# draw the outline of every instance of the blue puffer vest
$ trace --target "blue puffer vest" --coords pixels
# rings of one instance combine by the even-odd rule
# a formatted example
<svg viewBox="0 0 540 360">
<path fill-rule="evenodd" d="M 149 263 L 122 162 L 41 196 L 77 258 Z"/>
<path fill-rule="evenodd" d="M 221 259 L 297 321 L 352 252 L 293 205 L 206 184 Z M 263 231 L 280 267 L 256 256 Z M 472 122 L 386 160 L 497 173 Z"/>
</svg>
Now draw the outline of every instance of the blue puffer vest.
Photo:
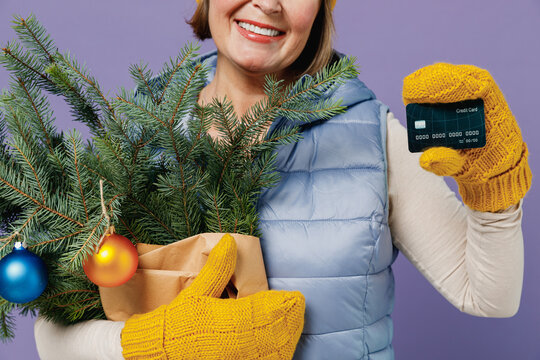
<svg viewBox="0 0 540 360">
<path fill-rule="evenodd" d="M 303 138 L 297 143 L 277 148 L 277 167 L 282 179 L 276 186 L 262 192 L 258 205 L 260 217 L 261 242 L 270 288 L 275 289 L 300 290 L 306 298 L 305 326 L 295 354 L 294 360 L 393 360 L 394 356 L 391 343 L 393 330 L 391 317 L 394 295 L 394 282 L 391 267 L 398 250 L 393 246 L 388 225 L 387 166 L 386 157 L 386 118 L 388 110 L 360 80 L 354 79 L 325 94 L 327 98 L 341 99 L 347 111 L 328 120 L 315 120 L 300 124 Z M 213 52 L 199 57 L 209 68 L 208 83 L 214 77 L 217 54 Z M 289 119 L 279 118 L 271 125 L 269 132 L 289 123 Z"/>
<path fill-rule="evenodd" d="M 393 359 L 392 338 L 393 328 L 390 316 L 393 307 L 394 283 L 390 266 L 398 253 L 393 246 L 389 229 L 386 166 L 386 118 L 388 110 L 360 80 L 356 79 L 348 82 L 325 96 L 343 100 L 343 104 L 349 108 L 346 112 L 333 118 L 301 125 L 303 139 L 298 143 L 278 148 L 277 164 L 282 179 L 277 186 L 262 192 L 258 206 L 260 216 L 261 242 L 270 288 L 275 289 L 300 290 L 306 298 L 305 326 L 295 354 L 294 360 L 327 360 Z M 269 131 L 286 123 L 288 119 L 278 119 Z"/>
</svg>

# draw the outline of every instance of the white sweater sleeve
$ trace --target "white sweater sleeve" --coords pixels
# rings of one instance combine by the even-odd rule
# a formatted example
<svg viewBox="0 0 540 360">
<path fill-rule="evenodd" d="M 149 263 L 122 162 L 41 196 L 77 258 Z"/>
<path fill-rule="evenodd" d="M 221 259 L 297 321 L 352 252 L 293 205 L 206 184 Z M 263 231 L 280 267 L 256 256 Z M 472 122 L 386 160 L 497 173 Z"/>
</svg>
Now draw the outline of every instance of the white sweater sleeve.
<svg viewBox="0 0 540 360">
<path fill-rule="evenodd" d="M 119 360 L 123 359 L 120 338 L 124 323 L 104 320 L 93 320 L 82 322 L 78 324 L 70 326 L 62 326 L 46 320 L 39 316 L 34 325 L 34 332 L 38 354 L 41 360 Z"/>
<path fill-rule="evenodd" d="M 521 225 L 521 203 L 498 213 L 473 211 L 461 203 L 442 178 L 424 170 L 419 165 L 420 153 L 409 153 L 406 129 L 389 112 L 387 148 L 390 211 L 389 222 L 394 244 L 406 257 L 445 298 L 458 309 L 471 315 L 491 317 L 509 317 L 514 315 L 519 307 L 522 287 L 524 259 Z"/>
</svg>

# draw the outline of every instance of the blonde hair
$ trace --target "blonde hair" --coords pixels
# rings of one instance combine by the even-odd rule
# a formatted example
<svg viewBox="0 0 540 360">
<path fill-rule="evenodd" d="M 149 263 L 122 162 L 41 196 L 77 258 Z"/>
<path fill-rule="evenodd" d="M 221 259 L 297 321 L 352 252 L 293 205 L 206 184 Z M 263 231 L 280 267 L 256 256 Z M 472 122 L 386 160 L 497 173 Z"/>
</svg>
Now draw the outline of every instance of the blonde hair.
<svg viewBox="0 0 540 360">
<path fill-rule="evenodd" d="M 321 0 L 322 2 L 312 27 L 310 35 L 306 44 L 302 52 L 289 69 L 293 78 L 298 78 L 304 74 L 314 75 L 333 60 L 334 55 L 333 44 L 333 38 L 335 30 L 332 12 L 333 4 L 333 0 Z M 187 23 L 191 26 L 196 37 L 201 40 L 212 38 L 208 21 L 209 7 L 209 0 L 200 0 L 193 16 Z"/>
</svg>

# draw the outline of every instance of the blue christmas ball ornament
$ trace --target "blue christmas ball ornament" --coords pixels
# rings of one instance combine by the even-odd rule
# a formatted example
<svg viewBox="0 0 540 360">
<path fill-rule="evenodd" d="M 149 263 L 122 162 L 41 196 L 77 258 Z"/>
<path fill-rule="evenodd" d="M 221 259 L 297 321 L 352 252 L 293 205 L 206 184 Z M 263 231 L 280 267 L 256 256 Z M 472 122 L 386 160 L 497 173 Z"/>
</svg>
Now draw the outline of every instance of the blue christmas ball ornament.
<svg viewBox="0 0 540 360">
<path fill-rule="evenodd" d="M 0 260 L 0 296 L 9 301 L 15 303 L 26 303 L 36 299 L 42 294 L 46 287 L 48 281 L 46 265 L 40 257 L 26 249 L 21 242 L 17 242 L 14 247 L 12 252 Z"/>
</svg>

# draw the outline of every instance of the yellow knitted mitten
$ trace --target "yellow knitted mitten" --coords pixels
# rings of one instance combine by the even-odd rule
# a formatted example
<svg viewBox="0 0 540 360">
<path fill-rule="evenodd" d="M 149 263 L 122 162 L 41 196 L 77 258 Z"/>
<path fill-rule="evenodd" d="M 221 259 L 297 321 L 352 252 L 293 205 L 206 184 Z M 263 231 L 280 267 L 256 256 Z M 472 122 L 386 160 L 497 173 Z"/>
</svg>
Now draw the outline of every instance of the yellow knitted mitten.
<svg viewBox="0 0 540 360">
<path fill-rule="evenodd" d="M 193 283 L 179 294 L 172 302 L 146 314 L 134 315 L 128 319 L 122 331 L 122 340 L 123 354 L 126 359 L 202 359 L 206 360 L 219 359 L 227 360 L 238 359 L 292 359 L 296 345 L 300 337 L 304 321 L 305 300 L 301 292 L 283 291 L 264 291 L 239 299 L 223 299 L 219 298 L 232 275 L 236 265 L 236 244 L 232 235 L 226 234 L 212 250 L 205 265 Z"/>
<path fill-rule="evenodd" d="M 460 193 L 465 204 L 474 210 L 496 212 L 518 203 L 530 187 L 532 176 L 528 161 L 528 150 L 515 119 L 506 102 L 502 93 L 488 71 L 471 65 L 455 65 L 444 63 L 438 63 L 420 69 L 404 78 L 403 97 L 405 105 L 412 103 L 449 103 L 482 98 L 484 102 L 486 129 L 486 145 L 482 148 L 459 150 L 442 147 L 434 147 L 423 152 L 420 159 L 420 165 L 425 169 L 441 176 L 453 176 L 458 184 Z"/>
</svg>

